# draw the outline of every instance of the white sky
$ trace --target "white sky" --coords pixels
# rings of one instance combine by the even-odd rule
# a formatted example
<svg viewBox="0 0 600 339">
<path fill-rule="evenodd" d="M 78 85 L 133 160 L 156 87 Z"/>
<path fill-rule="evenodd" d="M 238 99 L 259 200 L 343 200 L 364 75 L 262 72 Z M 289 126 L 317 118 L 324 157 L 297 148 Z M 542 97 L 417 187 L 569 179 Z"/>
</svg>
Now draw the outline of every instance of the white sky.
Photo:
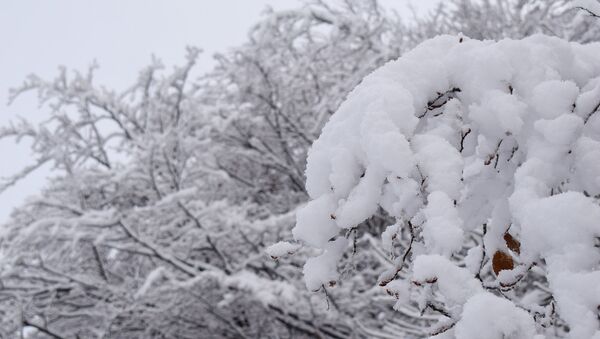
<svg viewBox="0 0 600 339">
<path fill-rule="evenodd" d="M 298 0 L 78 0 L 19 0 L 0 2 L 0 109 L 0 126 L 19 116 L 36 121 L 46 118 L 44 110 L 38 109 L 35 95 L 29 95 L 19 98 L 12 106 L 7 106 L 9 88 L 19 85 L 31 73 L 50 79 L 55 76 L 59 65 L 64 65 L 71 69 L 85 70 L 94 59 L 101 66 L 96 74 L 98 82 L 113 88 L 122 88 L 135 80 L 138 70 L 148 64 L 153 53 L 168 65 L 182 63 L 186 45 L 199 46 L 205 51 L 199 61 L 199 69 L 208 71 L 212 65 L 211 55 L 243 43 L 250 26 L 258 20 L 265 6 L 269 5 L 277 9 L 294 8 L 302 3 Z M 22 203 L 27 196 L 34 194 L 42 188 L 50 169 L 43 168 L 0 195 L 0 224 L 6 220 L 12 209 Z M 17 146 L 11 141 L 0 141 L 0 177 L 9 176 L 33 161 L 25 143 Z M 412 3 L 419 11 L 425 11 L 441 0 L 380 0 L 384 4 L 410 16 L 407 6 Z"/>
</svg>

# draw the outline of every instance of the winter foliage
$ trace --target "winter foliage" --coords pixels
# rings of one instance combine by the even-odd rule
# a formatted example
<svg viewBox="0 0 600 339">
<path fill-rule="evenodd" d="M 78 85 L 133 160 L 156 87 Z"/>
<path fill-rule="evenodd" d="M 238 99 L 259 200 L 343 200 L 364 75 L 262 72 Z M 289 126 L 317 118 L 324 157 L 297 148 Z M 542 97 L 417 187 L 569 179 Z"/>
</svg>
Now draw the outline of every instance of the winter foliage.
<svg viewBox="0 0 600 339">
<path fill-rule="evenodd" d="M 350 247 L 344 233 L 357 227 L 381 208 L 396 221 L 382 233 L 382 241 L 395 264 L 380 275 L 378 284 L 399 298 L 395 308 L 404 308 L 408 299 L 423 312 L 428 308 L 443 315 L 431 333 L 450 338 L 479 338 L 483 331 L 490 337 L 532 338 L 536 332 L 542 337 L 590 338 L 600 336 L 597 314 L 600 287 L 598 240 L 600 236 L 600 213 L 598 184 L 600 169 L 600 117 L 597 113 L 600 74 L 600 44 L 581 45 L 543 36 L 534 36 L 522 40 L 478 41 L 456 36 L 442 36 L 426 42 L 367 76 L 333 115 L 308 153 L 307 189 L 311 199 L 298 213 L 293 237 L 323 252 L 305 262 L 304 273 L 307 288 L 314 290 L 333 284 L 339 279 L 336 263 Z M 407 283 L 390 284 L 396 280 L 411 281 L 410 288 Z"/>
<path fill-rule="evenodd" d="M 45 189 L 12 213 L 11 220 L 0 228 L 0 338 L 356 338 L 598 338 L 600 200 L 600 50 L 600 27 L 594 1 L 451 0 L 409 26 L 373 1 L 313 1 L 296 10 L 270 11 L 250 31 L 247 43 L 216 57 L 217 67 L 199 78 L 194 71 L 199 49 L 189 48 L 183 64 L 170 70 L 154 59 L 123 92 L 95 83 L 95 65 L 86 72 L 62 71 L 50 81 L 33 75 L 12 93 L 13 101 L 34 92 L 49 118 L 38 125 L 23 119 L 0 127 L 0 137 L 31 141 L 34 164 L 0 180 L 0 193 L 42 166 L 53 166 L 53 176 Z"/>
</svg>

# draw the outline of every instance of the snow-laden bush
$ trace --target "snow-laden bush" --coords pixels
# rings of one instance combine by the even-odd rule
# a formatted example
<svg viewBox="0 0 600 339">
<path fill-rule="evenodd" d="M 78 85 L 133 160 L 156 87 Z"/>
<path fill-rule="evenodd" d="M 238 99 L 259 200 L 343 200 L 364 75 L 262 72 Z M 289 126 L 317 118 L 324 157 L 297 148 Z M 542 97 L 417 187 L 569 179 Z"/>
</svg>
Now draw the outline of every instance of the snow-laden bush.
<svg viewBox="0 0 600 339">
<path fill-rule="evenodd" d="M 438 338 L 600 338 L 598 314 L 600 306 L 600 113 L 600 44 L 582 45 L 544 36 L 534 36 L 521 40 L 479 41 L 457 36 L 443 36 L 428 41 L 366 77 L 334 114 L 309 152 L 306 174 L 310 202 L 297 213 L 297 222 L 293 232 L 295 239 L 321 251 L 319 255 L 308 259 L 304 267 L 305 283 L 310 290 L 326 289 L 343 283 L 338 267 L 342 258 L 352 255 L 351 235 L 361 231 L 357 226 L 382 209 L 397 220 L 382 233 L 382 245 L 390 255 L 389 268 L 374 282 L 398 299 L 395 308 L 402 312 L 405 305 L 414 304 L 433 322 L 430 333 Z"/>
</svg>

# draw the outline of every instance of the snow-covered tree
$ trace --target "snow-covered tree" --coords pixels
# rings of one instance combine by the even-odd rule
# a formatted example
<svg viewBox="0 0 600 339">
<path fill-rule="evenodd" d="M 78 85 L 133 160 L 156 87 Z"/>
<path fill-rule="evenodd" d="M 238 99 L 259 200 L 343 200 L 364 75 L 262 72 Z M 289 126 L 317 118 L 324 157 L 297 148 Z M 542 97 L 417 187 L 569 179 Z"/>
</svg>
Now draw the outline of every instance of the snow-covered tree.
<svg viewBox="0 0 600 339">
<path fill-rule="evenodd" d="M 3 128 L 2 137 L 31 138 L 38 161 L 35 166 L 50 162 L 54 165 L 56 175 L 47 189 L 13 214 L 13 219 L 2 228 L 0 279 L 0 330 L 3 337 L 16 337 L 20 331 L 28 333 L 28 337 L 83 338 L 146 338 L 150 337 L 205 338 L 279 336 L 305 334 L 329 326 L 326 318 L 313 325 L 314 316 L 304 313 L 306 298 L 292 296 L 293 286 L 284 282 L 287 264 L 281 263 L 277 272 L 262 250 L 262 242 L 274 242 L 287 219 L 285 215 L 270 216 L 253 204 L 232 204 L 221 191 L 225 181 L 214 164 L 209 141 L 213 128 L 193 85 L 188 78 L 198 51 L 190 49 L 186 64 L 165 75 L 158 61 L 141 72 L 138 80 L 128 90 L 118 93 L 94 84 L 93 73 L 69 75 L 64 71 L 53 82 L 31 77 L 15 94 L 34 89 L 51 110 L 51 118 L 37 127 L 24 122 Z M 19 174 L 6 181 L 7 185 L 19 178 Z M 288 269 L 291 276 L 297 275 L 296 270 Z"/>
<path fill-rule="evenodd" d="M 49 111 L 49 119 L 36 126 L 23 120 L 0 129 L 0 138 L 30 139 L 37 162 L 0 182 L 0 192 L 40 166 L 54 166 L 53 177 L 42 193 L 26 202 L 0 230 L 0 336 L 15 337 L 21 332 L 28 338 L 155 338 L 290 337 L 359 338 L 425 337 L 429 326 L 441 318 L 438 312 L 421 314 L 419 304 L 406 303 L 395 312 L 392 307 L 402 295 L 391 288 L 398 282 L 388 282 L 387 294 L 375 286 L 380 273 L 397 265 L 393 256 L 410 237 L 410 230 L 400 227 L 385 229 L 395 219 L 379 208 L 373 217 L 342 234 L 351 243 L 338 268 L 343 279 L 305 289 L 301 269 L 306 258 L 319 255 L 319 248 L 277 242 L 292 238 L 295 210 L 310 197 L 304 186 L 304 170 L 308 149 L 348 93 L 369 73 L 431 35 L 479 27 L 483 38 L 496 38 L 515 33 L 517 38 L 539 31 L 581 41 L 585 39 L 565 34 L 567 26 L 557 25 L 551 32 L 539 26 L 564 22 L 555 18 L 536 21 L 527 31 L 518 26 L 520 15 L 497 15 L 493 25 L 484 26 L 477 15 L 459 15 L 462 3 L 477 13 L 487 3 L 454 1 L 417 26 L 408 27 L 374 1 L 349 0 L 337 2 L 313 1 L 298 9 L 268 13 L 251 31 L 247 43 L 217 57 L 217 68 L 199 80 L 192 76 L 198 50 L 190 49 L 185 63 L 169 72 L 157 60 L 141 71 L 137 80 L 125 91 L 112 91 L 94 82 L 94 69 L 84 74 L 62 71 L 56 79 L 48 81 L 32 75 L 14 94 L 15 98 L 25 92 L 37 92 L 44 109 Z M 461 93 L 449 87 L 433 102 L 432 109 Z M 588 41 L 596 40 L 588 15 L 583 13 L 578 27 L 588 28 Z M 335 166 L 352 168 L 352 159 L 339 155 Z M 497 1 L 516 13 L 517 1 Z M 460 250 L 453 258 L 461 258 L 467 254 Z M 500 24 L 517 30 L 498 30 Z M 442 130 L 454 127 L 439 122 Z M 266 252 L 266 245 L 279 243 Z M 335 178 L 336 185 L 347 179 Z"/>
<path fill-rule="evenodd" d="M 304 185 L 304 169 L 307 149 L 317 137 L 322 126 L 350 90 L 367 74 L 387 61 L 396 58 L 404 46 L 400 39 L 403 27 L 383 10 L 375 1 L 349 1 L 337 6 L 321 1 L 315 1 L 302 9 L 268 13 L 268 17 L 253 27 L 249 35 L 249 41 L 230 53 L 217 55 L 218 65 L 205 80 L 204 95 L 212 110 L 218 129 L 213 138 L 222 149 L 216 151 L 219 168 L 246 191 L 242 195 L 250 196 L 260 204 L 273 205 L 274 211 L 285 212 L 296 207 L 298 202 L 306 200 Z"/>
<path fill-rule="evenodd" d="M 264 252 L 265 245 L 287 237 L 297 203 L 305 200 L 302 171 L 306 151 L 326 119 L 349 90 L 368 72 L 393 56 L 381 50 L 383 31 L 389 36 L 391 30 L 376 3 L 331 7 L 321 2 L 301 10 L 269 14 L 255 29 L 250 43 L 219 59 L 220 65 L 213 74 L 198 81 L 189 78 L 198 50 L 190 49 L 186 64 L 166 74 L 158 60 L 141 72 L 138 80 L 122 93 L 95 84 L 92 70 L 85 74 L 63 72 L 51 82 L 32 76 L 13 95 L 34 90 L 51 113 L 50 118 L 37 127 L 24 120 L 1 129 L 1 137 L 31 138 L 37 162 L 1 183 L 5 189 L 34 169 L 50 162 L 56 170 L 48 188 L 13 214 L 12 220 L 3 227 L 2 242 L 0 329 L 6 338 L 24 330 L 29 336 L 82 337 L 312 337 L 319 335 L 341 339 L 379 325 L 371 314 L 381 313 L 386 305 L 362 307 L 354 302 L 355 313 L 327 311 L 323 297 L 305 291 L 298 268 L 302 259 L 272 261 Z M 366 315 L 364 330 L 353 331 L 354 320 Z M 353 55 L 352 62 L 341 62 L 339 53 Z M 307 77 L 306 65 L 312 65 L 312 76 Z M 333 310 L 337 304 L 333 295 L 329 297 Z"/>
<path fill-rule="evenodd" d="M 352 234 L 362 234 L 361 223 L 382 209 L 397 220 L 381 233 L 381 244 L 391 260 L 376 283 L 397 299 L 394 308 L 404 315 L 416 306 L 430 326 L 430 335 L 437 338 L 600 338 L 599 314 L 600 304 L 600 254 L 598 250 L 600 235 L 600 64 L 598 44 L 582 45 L 544 36 L 487 43 L 458 36 L 443 36 L 428 41 L 365 78 L 340 106 L 308 153 L 306 188 L 311 199 L 298 213 L 293 237 L 308 246 L 319 249 L 321 253 L 307 260 L 303 269 L 305 284 L 312 291 L 345 284 L 337 269 L 353 256 Z"/>
<path fill-rule="evenodd" d="M 600 34 L 600 27 L 589 8 L 593 7 L 595 0 L 585 1 L 581 4 L 575 3 L 571 0 L 455 0 L 440 2 L 439 8 L 427 16 L 414 18 L 418 28 L 408 32 L 411 41 L 422 41 L 440 34 L 456 34 L 461 33 L 471 38 L 478 39 L 495 39 L 510 38 L 519 39 L 537 33 L 560 37 L 570 41 L 587 42 L 598 41 Z"/>
</svg>

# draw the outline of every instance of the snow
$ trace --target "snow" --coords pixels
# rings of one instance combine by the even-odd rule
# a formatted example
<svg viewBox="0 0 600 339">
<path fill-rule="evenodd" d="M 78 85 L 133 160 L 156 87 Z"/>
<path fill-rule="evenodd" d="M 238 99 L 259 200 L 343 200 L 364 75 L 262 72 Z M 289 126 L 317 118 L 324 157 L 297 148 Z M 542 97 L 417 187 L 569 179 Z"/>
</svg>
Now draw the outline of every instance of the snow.
<svg viewBox="0 0 600 339">
<path fill-rule="evenodd" d="M 594 197 L 600 193 L 600 119 L 594 114 L 600 100 L 600 71 L 600 44 L 581 45 L 539 35 L 520 40 L 480 41 L 452 36 L 440 36 L 423 43 L 412 51 L 376 70 L 355 88 L 326 125 L 308 155 L 306 175 L 310 201 L 300 212 L 293 232 L 296 239 L 318 249 L 322 254 L 307 261 L 304 270 L 307 287 L 312 290 L 340 277 L 335 267 L 346 248 L 345 240 L 331 240 L 344 229 L 358 226 L 382 208 L 397 221 L 382 233 L 382 248 L 391 254 L 395 237 L 410 220 L 418 235 L 409 259 L 407 278 L 413 282 L 411 298 L 423 308 L 431 298 L 441 300 L 456 322 L 456 327 L 448 332 L 459 338 L 497 337 L 526 338 L 545 335 L 546 331 L 516 302 L 484 292 L 483 285 L 510 288 L 532 270 L 545 278 L 556 303 L 556 314 L 570 326 L 569 338 L 590 338 L 598 335 L 597 307 L 600 303 L 598 262 L 600 258 L 595 239 L 600 236 L 600 207 Z M 515 269 L 505 269 L 497 276 L 491 272 L 489 261 L 497 251 L 505 252 Z M 392 282 L 384 288 L 390 293 L 406 295 L 406 285 Z M 467 234 L 481 235 L 482 223 L 488 226 L 482 243 L 468 242 Z M 510 248 L 504 237 L 508 233 L 521 244 L 519 249 Z M 537 298 L 528 298 L 531 308 L 547 311 Z M 466 258 L 458 262 L 455 255 L 462 251 Z"/>
<path fill-rule="evenodd" d="M 574 113 L 584 119 L 588 119 L 590 113 L 596 110 L 600 102 L 600 78 L 596 78 L 588 83 L 583 89 L 582 93 L 577 97 L 575 104 L 575 108 Z"/>
<path fill-rule="evenodd" d="M 447 258 L 437 255 L 420 255 L 415 259 L 414 263 L 412 279 L 420 283 L 425 283 L 435 281 L 440 291 L 447 299 L 451 307 L 462 305 L 474 295 L 482 291 L 482 287 L 469 271 L 464 268 L 458 267 Z"/>
<path fill-rule="evenodd" d="M 498 140 L 507 135 L 515 135 L 519 133 L 524 123 L 523 118 L 527 111 L 527 105 L 519 100 L 517 97 L 499 90 L 492 90 L 485 93 L 480 103 L 476 103 L 471 106 L 469 116 L 472 120 L 479 128 L 482 135 L 494 140 Z"/>
<path fill-rule="evenodd" d="M 339 276 L 337 272 L 337 263 L 341 257 L 347 245 L 347 240 L 344 238 L 339 238 L 334 241 L 327 244 L 326 250 L 320 255 L 307 260 L 303 270 L 305 282 L 308 289 L 315 291 L 321 288 L 321 286 L 328 286 L 336 282 Z"/>
<path fill-rule="evenodd" d="M 336 204 L 333 197 L 329 195 L 324 195 L 319 198 L 311 201 L 306 205 L 298 210 L 296 220 L 296 226 L 293 230 L 293 234 L 295 239 L 303 241 L 312 246 L 321 248 L 334 236 L 339 233 L 339 229 L 336 224 L 334 218 L 334 211 Z"/>
<path fill-rule="evenodd" d="M 498 338 L 529 339 L 534 338 L 536 331 L 534 322 L 530 315 L 524 310 L 517 308 L 514 304 L 507 300 L 493 295 L 489 293 L 480 293 L 469 299 L 465 305 L 460 321 L 456 325 L 455 333 L 457 339 L 480 339 L 485 332 L 485 338 L 493 339 Z"/>
<path fill-rule="evenodd" d="M 368 111 L 367 118 L 362 122 L 360 131 L 362 144 L 366 153 L 368 163 L 378 164 L 385 170 L 399 177 L 406 177 L 414 165 L 410 146 L 406 138 L 394 124 L 385 111 L 377 110 L 375 111 Z M 387 150 L 394 150 L 391 152 Z"/>
<path fill-rule="evenodd" d="M 574 115 L 562 115 L 551 120 L 545 120 L 541 119 L 535 122 L 534 126 L 535 130 L 541 133 L 546 141 L 555 146 L 571 146 L 576 140 L 581 133 L 584 124 L 582 119 Z"/>
<path fill-rule="evenodd" d="M 472 248 L 468 250 L 467 255 L 465 258 L 465 265 L 468 270 L 473 274 L 475 275 L 479 271 L 479 267 L 481 262 L 483 258 L 483 249 L 481 246 L 477 246 Z"/>
<path fill-rule="evenodd" d="M 367 168 L 364 176 L 356 186 L 350 193 L 347 199 L 340 199 L 337 210 L 335 211 L 336 223 L 340 228 L 350 228 L 357 225 L 375 213 L 378 206 L 379 199 L 381 194 L 382 185 L 385 179 L 384 171 L 376 166 Z"/>
<path fill-rule="evenodd" d="M 595 239 L 600 236 L 600 207 L 582 194 L 577 192 L 567 192 L 530 203 L 526 208 L 527 213 L 523 216 L 522 225 L 523 259 L 533 261 L 539 256 L 545 259 L 547 265 L 548 279 L 559 307 L 558 312 L 571 326 L 571 338 L 590 338 L 598 328 L 597 308 L 600 303 L 600 273 L 598 266 L 600 255 L 595 244 Z"/>
<path fill-rule="evenodd" d="M 285 241 L 281 241 L 268 247 L 265 251 L 269 256 L 275 259 L 278 258 L 295 253 L 301 246 L 300 244 L 293 244 Z"/>
<path fill-rule="evenodd" d="M 147 276 L 143 284 L 137 291 L 134 296 L 137 298 L 143 297 L 153 286 L 156 283 L 165 276 L 166 272 L 167 272 L 163 266 L 159 266 L 151 271 Z"/>
<path fill-rule="evenodd" d="M 221 277 L 220 279 L 223 285 L 245 290 L 252 294 L 261 302 L 265 305 L 273 304 L 277 304 L 283 301 L 289 302 L 293 301 L 296 296 L 297 292 L 294 286 L 286 282 L 267 279 L 247 270 L 244 270 L 232 275 Z"/>
<path fill-rule="evenodd" d="M 463 161 L 460 153 L 445 140 L 440 137 L 432 135 L 416 135 L 412 144 L 417 154 L 419 170 L 424 177 L 427 188 L 430 192 L 439 191 L 445 192 L 448 196 L 454 200 L 459 198 L 462 187 L 461 179 L 462 175 Z"/>
<path fill-rule="evenodd" d="M 550 80 L 541 83 L 533 89 L 532 106 L 540 117 L 547 119 L 552 119 L 568 113 L 573 109 L 573 105 L 579 94 L 579 89 L 575 83 L 571 81 Z"/>
<path fill-rule="evenodd" d="M 332 159 L 331 166 L 331 173 L 329 180 L 334 191 L 339 197 L 347 196 L 358 181 L 361 175 L 362 170 L 354 157 L 354 155 L 346 149 L 340 148 L 338 152 L 336 152 Z"/>
<path fill-rule="evenodd" d="M 392 252 L 393 248 L 393 242 L 396 237 L 397 237 L 400 226 L 399 224 L 395 224 L 387 227 L 385 231 L 382 234 L 382 245 L 383 249 L 389 252 Z"/>
<path fill-rule="evenodd" d="M 571 251 L 576 250 L 573 246 L 582 245 L 581 250 L 588 253 L 582 253 L 582 257 L 575 260 L 570 260 L 563 269 L 575 270 L 589 260 L 580 260 L 584 257 L 600 258 L 600 254 L 594 246 L 594 238 L 600 235 L 600 207 L 581 193 L 573 192 L 568 192 L 557 195 L 540 199 L 530 203 L 525 208 L 526 212 L 520 222 L 523 248 L 521 257 L 525 260 L 534 261 L 538 256 L 547 257 L 562 253 L 572 255 Z"/>
<path fill-rule="evenodd" d="M 436 191 L 428 195 L 428 203 L 423 212 L 426 218 L 423 233 L 424 241 L 429 253 L 443 255 L 449 258 L 454 252 L 458 252 L 462 246 L 464 234 L 462 227 L 462 220 L 459 218 L 458 213 L 449 197 L 444 192 Z"/>
<path fill-rule="evenodd" d="M 388 182 L 384 184 L 382 196 L 381 197 L 380 206 L 386 210 L 389 214 L 398 216 L 403 215 L 414 215 L 421 205 L 418 198 L 419 194 L 419 184 L 414 180 L 409 178 L 407 179 L 400 178 L 393 176 L 388 176 L 387 179 Z"/>
<path fill-rule="evenodd" d="M 600 142 L 587 137 L 581 137 L 576 143 L 574 150 L 574 157 L 575 171 L 574 176 L 575 180 L 574 184 L 581 190 L 585 189 L 588 194 L 595 196 L 600 194 L 600 178 L 597 173 L 600 173 Z"/>
</svg>

